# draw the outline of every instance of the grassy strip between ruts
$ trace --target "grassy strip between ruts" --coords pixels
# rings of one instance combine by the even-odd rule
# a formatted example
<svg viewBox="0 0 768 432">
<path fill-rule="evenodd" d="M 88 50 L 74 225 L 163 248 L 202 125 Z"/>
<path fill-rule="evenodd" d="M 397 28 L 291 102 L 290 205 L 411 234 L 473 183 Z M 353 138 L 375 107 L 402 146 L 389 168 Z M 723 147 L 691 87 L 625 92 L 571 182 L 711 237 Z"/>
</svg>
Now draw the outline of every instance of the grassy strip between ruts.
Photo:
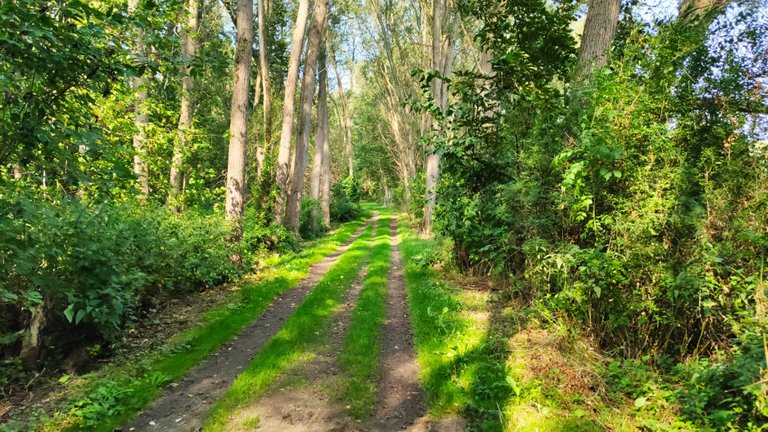
<svg viewBox="0 0 768 432">
<path fill-rule="evenodd" d="M 2 425 L 0 430 L 23 430 L 36 428 L 43 431 L 80 430 L 111 431 L 125 421 L 154 399 L 165 385 L 182 377 L 186 372 L 235 335 L 245 326 L 256 318 L 273 300 L 276 296 L 294 286 L 308 274 L 309 267 L 334 251 L 362 224 L 359 220 L 341 225 L 332 235 L 308 244 L 298 253 L 272 258 L 264 272 L 255 277 L 240 282 L 241 289 L 224 302 L 213 308 L 203 316 L 199 325 L 178 335 L 149 357 L 135 362 L 116 362 L 97 371 L 66 383 L 65 399 L 69 401 L 63 410 L 55 413 L 53 418 L 43 417 L 35 427 L 25 423 Z"/>
<path fill-rule="evenodd" d="M 228 430 L 229 422 L 236 417 L 238 410 L 258 398 L 279 375 L 295 362 L 312 356 L 312 347 L 322 340 L 333 312 L 343 299 L 344 294 L 357 278 L 360 271 L 369 259 L 369 250 L 372 227 L 368 228 L 337 261 L 301 304 L 294 311 L 277 334 L 269 341 L 227 391 L 213 406 L 207 416 L 204 430 L 209 431 Z"/>
<path fill-rule="evenodd" d="M 347 375 L 346 385 L 340 394 L 353 418 L 361 419 L 370 414 L 376 401 L 378 371 L 380 362 L 382 326 L 385 320 L 389 268 L 391 251 L 389 229 L 391 214 L 385 214 L 386 210 L 380 210 L 381 215 L 378 229 L 371 252 L 371 259 L 357 304 L 352 314 L 348 332 L 343 341 L 340 361 Z"/>
</svg>

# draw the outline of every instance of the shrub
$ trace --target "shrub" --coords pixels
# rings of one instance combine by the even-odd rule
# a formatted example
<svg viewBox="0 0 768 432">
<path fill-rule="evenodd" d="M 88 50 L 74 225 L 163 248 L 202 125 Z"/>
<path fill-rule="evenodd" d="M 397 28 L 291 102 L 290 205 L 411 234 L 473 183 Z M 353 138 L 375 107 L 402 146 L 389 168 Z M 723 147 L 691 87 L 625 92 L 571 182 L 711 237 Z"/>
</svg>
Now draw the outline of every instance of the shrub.
<svg viewBox="0 0 768 432">
<path fill-rule="evenodd" d="M 346 222 L 357 218 L 361 214 L 361 209 L 359 205 L 353 201 L 347 193 L 347 186 L 342 182 L 338 182 L 332 186 L 330 208 L 330 213 L 332 221 L 339 222 Z"/>
<path fill-rule="evenodd" d="M 306 240 L 316 239 L 326 232 L 322 219 L 320 204 L 317 200 L 303 198 L 301 206 L 301 219 L 299 233 L 302 238 Z"/>
<path fill-rule="evenodd" d="M 0 197 L 0 272 L 0 310 L 16 311 L 14 320 L 2 320 L 3 334 L 21 331 L 34 310 L 42 311 L 50 322 L 78 326 L 78 334 L 96 333 L 98 337 L 115 342 L 126 322 L 133 319 L 143 299 L 209 287 L 237 277 L 240 271 L 231 261 L 230 256 L 237 251 L 235 245 L 227 242 L 228 230 L 222 218 L 216 215 L 207 216 L 190 213 L 179 216 L 166 209 L 129 203 L 114 205 L 89 205 L 71 197 L 63 196 L 42 200 L 28 192 L 9 192 Z"/>
</svg>

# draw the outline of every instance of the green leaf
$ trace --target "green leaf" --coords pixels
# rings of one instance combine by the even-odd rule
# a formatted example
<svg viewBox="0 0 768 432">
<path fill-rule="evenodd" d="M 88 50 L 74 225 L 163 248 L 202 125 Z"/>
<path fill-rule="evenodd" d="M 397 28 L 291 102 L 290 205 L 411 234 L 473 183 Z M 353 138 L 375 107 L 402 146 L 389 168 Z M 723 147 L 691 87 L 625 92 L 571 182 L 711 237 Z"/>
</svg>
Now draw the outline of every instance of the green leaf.
<svg viewBox="0 0 768 432">
<path fill-rule="evenodd" d="M 648 403 L 648 399 L 645 397 L 639 397 L 641 398 L 637 398 L 634 402 L 634 406 L 637 408 L 641 408 L 647 405 Z"/>
<path fill-rule="evenodd" d="M 73 322 L 74 312 L 74 304 L 69 304 L 68 306 L 63 312 L 66 318 L 70 323 Z"/>
<path fill-rule="evenodd" d="M 75 324 L 79 324 L 79 323 L 86 315 L 86 311 L 85 309 L 81 309 L 77 312 L 75 320 Z"/>
</svg>

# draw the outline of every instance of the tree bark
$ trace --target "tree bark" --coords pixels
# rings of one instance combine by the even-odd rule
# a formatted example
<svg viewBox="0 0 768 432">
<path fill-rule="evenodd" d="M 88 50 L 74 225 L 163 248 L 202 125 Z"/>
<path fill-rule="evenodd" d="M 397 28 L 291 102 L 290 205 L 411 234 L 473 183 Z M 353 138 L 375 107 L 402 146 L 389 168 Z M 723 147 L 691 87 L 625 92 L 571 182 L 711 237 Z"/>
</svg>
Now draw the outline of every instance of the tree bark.
<svg viewBox="0 0 768 432">
<path fill-rule="evenodd" d="M 621 4 L 621 0 L 590 0 L 582 39 L 579 48 L 576 69 L 576 82 L 586 78 L 593 70 L 606 66 L 608 62 L 610 48 L 616 31 Z"/>
<path fill-rule="evenodd" d="M 230 135 L 228 161 L 226 199 L 226 219 L 234 221 L 236 229 L 232 240 L 239 241 L 242 236 L 242 219 L 244 211 L 244 196 L 247 132 L 247 121 L 250 69 L 252 58 L 253 28 L 253 21 L 252 0 L 239 0 L 237 7 L 237 44 L 236 48 L 230 123 Z"/>
<path fill-rule="evenodd" d="M 319 74 L 318 79 L 319 79 L 317 95 L 317 129 L 315 129 L 315 152 L 314 163 L 312 169 L 312 181 L 309 189 L 310 197 L 314 200 L 319 202 L 321 213 L 325 214 L 324 204 L 321 198 L 323 190 L 323 180 L 326 175 L 324 170 L 328 166 L 325 159 L 329 156 L 324 152 L 328 146 L 328 73 L 326 62 L 326 50 L 324 47 L 320 53 L 320 63 L 318 64 Z M 317 218 L 321 215 L 313 215 L 313 218 Z"/>
<path fill-rule="evenodd" d="M 327 105 L 327 96 L 326 98 L 326 107 L 322 117 L 318 120 L 323 123 L 322 157 L 321 180 L 321 193 L 320 204 L 324 225 L 329 227 L 331 222 L 330 215 L 330 182 L 331 178 L 330 169 L 330 159 L 329 120 Z M 327 85 L 327 75 L 325 79 Z"/>
<path fill-rule="evenodd" d="M 180 99 L 180 114 L 178 128 L 178 140 L 174 146 L 173 154 L 170 172 L 170 190 L 169 203 L 178 211 L 180 207 L 179 199 L 182 193 L 184 154 L 189 146 L 188 136 L 193 124 L 193 106 L 191 93 L 194 83 L 191 74 L 191 63 L 194 59 L 200 43 L 199 34 L 200 14 L 202 10 L 202 0 L 187 0 L 187 21 L 182 38 L 182 55 L 185 63 L 182 67 L 182 83 Z"/>
<path fill-rule="evenodd" d="M 136 130 L 133 137 L 134 157 L 134 161 L 133 170 L 138 179 L 140 195 L 139 199 L 145 203 L 150 191 L 149 187 L 148 166 L 146 159 L 146 150 L 147 140 L 146 129 L 149 123 L 149 117 L 147 111 L 147 102 L 148 98 L 147 89 L 150 80 L 143 73 L 141 76 L 133 77 L 131 81 L 136 93 L 134 107 L 134 126 Z M 142 62 L 145 56 L 143 39 L 144 37 L 144 31 L 139 28 L 136 32 L 136 38 L 132 53 L 135 61 Z M 128 14 L 133 15 L 138 7 L 140 0 L 128 0 Z"/>
<path fill-rule="evenodd" d="M 257 175 L 260 181 L 265 154 L 270 145 L 272 133 L 271 126 L 271 85 L 269 72 L 267 38 L 268 38 L 267 25 L 269 5 L 267 4 L 268 0 L 258 0 L 258 23 L 259 45 L 259 58 L 260 72 L 263 96 L 262 114 L 263 130 L 263 140 L 261 145 L 257 149 Z"/>
<path fill-rule="evenodd" d="M 324 48 L 320 54 L 318 66 L 319 73 L 317 119 L 317 125 L 315 135 L 315 139 L 313 163 L 313 168 L 310 185 L 310 198 L 319 201 L 321 193 L 321 179 L 323 163 L 323 153 L 325 133 L 324 128 L 325 128 L 324 119 L 327 115 L 327 83 L 326 52 Z"/>
<path fill-rule="evenodd" d="M 323 41 L 327 16 L 327 0 L 316 0 L 309 32 L 301 94 L 301 112 L 298 122 L 298 131 L 294 153 L 294 159 L 292 177 L 289 186 L 285 219 L 285 226 L 290 230 L 297 233 L 299 231 L 301 207 L 301 198 L 303 190 L 307 161 L 307 154 L 311 124 L 311 116 L 316 84 L 317 60 L 321 42 Z"/>
<path fill-rule="evenodd" d="M 433 69 L 439 72 L 442 76 L 449 77 L 452 70 L 455 53 L 454 48 L 455 40 L 453 36 L 454 32 L 449 30 L 448 38 L 443 39 L 443 29 L 447 19 L 447 8 L 444 0 L 433 0 L 433 12 L 432 57 Z M 433 215 L 436 203 L 440 172 L 440 160 L 441 156 L 433 147 L 427 159 L 426 167 L 425 202 L 423 231 L 427 234 L 431 234 Z M 436 105 L 441 113 L 445 113 L 447 106 L 448 89 L 447 84 L 442 79 L 435 77 L 432 82 L 432 90 Z M 435 129 L 439 126 L 435 118 Z"/>
<path fill-rule="evenodd" d="M 275 223 L 282 223 L 285 212 L 285 206 L 287 197 L 290 166 L 291 141 L 294 123 L 294 114 L 296 90 L 299 71 L 299 64 L 302 51 L 307 22 L 309 0 L 300 0 L 291 43 L 291 50 L 285 87 L 280 142 L 276 171 L 276 180 L 279 190 L 275 204 L 274 219 Z"/>
<path fill-rule="evenodd" d="M 26 370 L 32 370 L 36 368 L 43 348 L 42 337 L 43 330 L 47 323 L 48 313 L 50 309 L 50 299 L 46 296 L 41 304 L 37 305 L 32 311 L 29 323 L 25 329 L 19 358 Z"/>
</svg>

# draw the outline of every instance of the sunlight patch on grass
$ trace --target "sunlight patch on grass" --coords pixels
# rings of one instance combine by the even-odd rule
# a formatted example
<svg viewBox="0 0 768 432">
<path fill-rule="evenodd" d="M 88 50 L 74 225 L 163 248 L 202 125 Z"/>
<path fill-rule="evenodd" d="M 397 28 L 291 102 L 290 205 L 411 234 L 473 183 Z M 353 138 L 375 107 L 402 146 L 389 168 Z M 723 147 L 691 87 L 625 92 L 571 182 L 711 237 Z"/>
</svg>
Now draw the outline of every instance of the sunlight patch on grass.
<svg viewBox="0 0 768 432">
<path fill-rule="evenodd" d="M 487 300 L 479 293 L 467 292 L 438 280 L 436 271 L 423 263 L 432 247 L 432 242 L 416 236 L 410 228 L 401 225 L 399 231 L 414 334 L 414 342 L 421 373 L 421 385 L 425 389 L 431 417 L 443 417 L 458 413 L 460 409 L 473 401 L 470 391 L 478 367 L 471 364 L 479 360 L 477 355 L 481 350 L 488 328 L 487 320 L 473 319 L 483 314 L 467 313 L 472 310 L 483 311 Z"/>
</svg>

